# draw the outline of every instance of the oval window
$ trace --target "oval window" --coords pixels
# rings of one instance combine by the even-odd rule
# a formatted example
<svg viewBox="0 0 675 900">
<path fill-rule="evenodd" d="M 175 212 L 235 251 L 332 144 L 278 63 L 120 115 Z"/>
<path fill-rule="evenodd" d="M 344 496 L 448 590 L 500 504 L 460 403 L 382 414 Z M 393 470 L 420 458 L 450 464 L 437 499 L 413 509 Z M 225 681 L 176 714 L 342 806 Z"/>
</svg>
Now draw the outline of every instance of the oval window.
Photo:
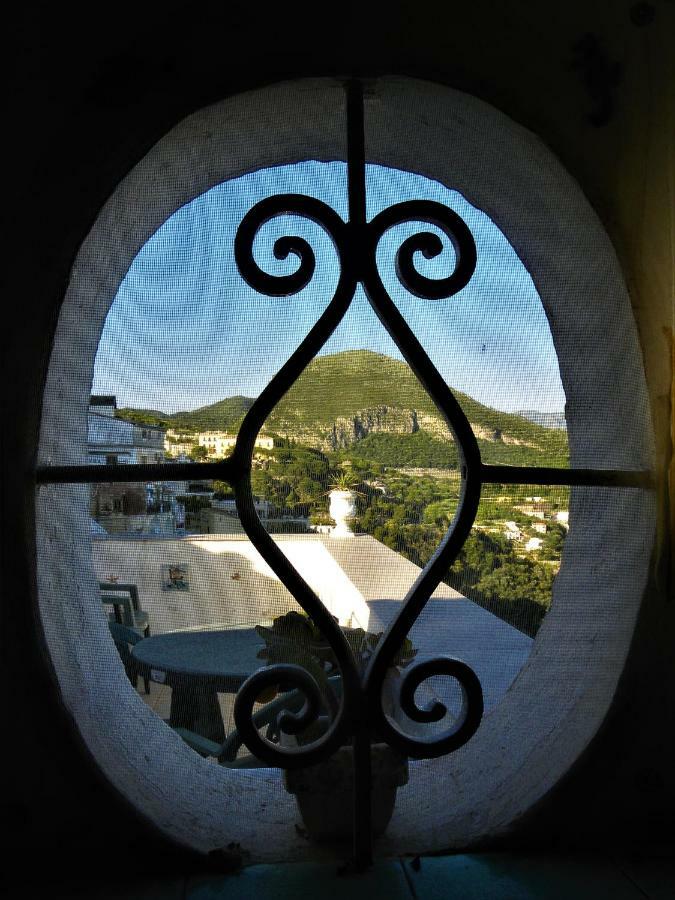
<svg viewBox="0 0 675 900">
<path fill-rule="evenodd" d="M 425 83 L 383 78 L 364 99 L 365 155 L 361 195 L 354 180 L 354 122 L 346 130 L 344 86 L 328 80 L 282 85 L 226 101 L 179 124 L 131 173 L 105 207 L 77 259 L 52 354 L 42 422 L 38 499 L 40 603 L 45 632 L 66 700 L 98 762 L 114 783 L 168 833 L 203 851 L 237 840 L 259 860 L 311 856 L 309 837 L 336 837 L 343 812 L 307 775 L 325 746 L 337 760 L 360 702 L 372 711 L 369 740 L 395 750 L 393 759 L 372 755 L 372 774 L 394 787 L 387 816 L 373 798 L 371 827 L 386 854 L 465 846 L 507 827 L 563 775 L 594 733 L 612 698 L 646 576 L 652 522 L 645 390 L 631 309 L 609 241 L 577 187 L 533 137 L 478 101 Z M 282 775 L 277 753 L 305 752 L 305 768 Z M 345 225 L 362 215 L 359 253 Z M 281 728 L 282 711 L 304 717 L 300 727 Z M 501 143 L 487 146 L 477 138 L 497 130 Z M 315 699 L 312 715 L 294 703 Z M 449 654 L 460 668 L 437 666 Z M 317 804 L 332 815 L 311 818 Z"/>
</svg>

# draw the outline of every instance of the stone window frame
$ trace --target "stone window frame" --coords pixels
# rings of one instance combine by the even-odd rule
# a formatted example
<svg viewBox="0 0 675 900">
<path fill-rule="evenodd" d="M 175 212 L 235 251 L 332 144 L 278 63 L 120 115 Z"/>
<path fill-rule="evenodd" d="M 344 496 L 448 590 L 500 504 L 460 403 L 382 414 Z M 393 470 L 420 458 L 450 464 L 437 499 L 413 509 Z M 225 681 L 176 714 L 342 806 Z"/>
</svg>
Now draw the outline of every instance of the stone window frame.
<svg viewBox="0 0 675 900">
<path fill-rule="evenodd" d="M 503 232 L 530 273 L 548 316 L 565 391 L 572 467 L 649 470 L 653 460 L 651 428 L 640 347 L 628 297 L 616 256 L 606 233 L 578 186 L 538 138 L 474 97 L 428 82 L 390 76 L 371 83 L 365 97 L 367 161 L 428 176 L 455 190 L 488 215 Z M 422 812 L 415 791 L 400 791 L 393 820 L 377 851 L 385 855 L 474 845 L 504 833 L 564 775 L 592 739 L 609 708 L 626 655 L 647 578 L 654 533 L 654 496 L 643 489 L 571 488 L 570 529 L 551 607 L 537 636 L 531 656 L 500 705 L 486 717 L 474 739 L 451 756 L 412 763 L 411 778 L 433 777 L 438 788 Z M 279 790 L 281 772 L 226 770 L 200 759 L 148 709 L 126 680 L 100 612 L 91 558 L 85 486 L 41 485 L 36 496 L 40 618 L 64 701 L 101 770 L 134 805 L 172 838 L 204 852 L 237 839 L 259 861 L 310 858 L 313 850 L 293 831 L 274 824 L 280 819 L 294 820 L 294 800 Z M 78 254 L 60 316 L 44 394 L 39 453 L 40 466 L 85 465 L 87 457 L 86 417 L 95 355 L 107 312 L 132 260 L 155 231 L 181 206 L 223 181 L 260 169 L 304 160 L 331 161 L 345 158 L 343 83 L 329 78 L 287 82 L 232 97 L 184 119 L 131 171 L 105 205 Z M 273 795 L 275 810 L 263 813 Z"/>
</svg>

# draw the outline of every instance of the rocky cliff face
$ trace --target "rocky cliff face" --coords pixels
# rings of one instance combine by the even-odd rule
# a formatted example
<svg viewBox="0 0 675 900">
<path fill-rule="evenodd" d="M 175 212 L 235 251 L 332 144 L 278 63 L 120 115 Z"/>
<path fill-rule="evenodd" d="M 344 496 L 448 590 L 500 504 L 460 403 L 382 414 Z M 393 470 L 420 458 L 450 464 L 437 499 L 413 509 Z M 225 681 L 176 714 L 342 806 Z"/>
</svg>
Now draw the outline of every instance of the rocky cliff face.
<svg viewBox="0 0 675 900">
<path fill-rule="evenodd" d="M 335 421 L 327 434 L 321 434 L 326 449 L 331 450 L 343 449 L 372 433 L 382 432 L 391 433 L 413 433 L 419 430 L 418 416 L 416 410 L 405 410 L 384 406 L 379 406 L 360 411 L 350 418 L 339 418 Z"/>
<path fill-rule="evenodd" d="M 332 451 L 345 448 L 373 433 L 381 432 L 398 434 L 413 433 L 422 430 L 441 440 L 452 441 L 452 435 L 441 416 L 434 416 L 411 409 L 404 409 L 386 406 L 378 406 L 358 411 L 354 416 L 336 419 L 329 431 L 321 433 L 321 448 Z M 489 429 L 483 426 L 472 423 L 472 427 L 477 438 L 493 441 L 512 442 L 498 431 Z"/>
<path fill-rule="evenodd" d="M 332 451 L 344 449 L 373 433 L 411 434 L 421 430 L 440 440 L 453 441 L 452 435 L 441 415 L 436 416 L 416 410 L 384 405 L 379 405 L 360 410 L 350 417 L 338 417 L 329 427 L 318 432 L 313 429 L 298 428 L 297 422 L 285 422 L 281 419 L 273 424 L 280 433 L 287 433 L 299 441 L 326 451 Z M 499 429 L 491 429 L 476 423 L 470 423 L 477 438 L 490 441 L 518 444 L 525 444 L 525 442 L 504 434 Z"/>
</svg>

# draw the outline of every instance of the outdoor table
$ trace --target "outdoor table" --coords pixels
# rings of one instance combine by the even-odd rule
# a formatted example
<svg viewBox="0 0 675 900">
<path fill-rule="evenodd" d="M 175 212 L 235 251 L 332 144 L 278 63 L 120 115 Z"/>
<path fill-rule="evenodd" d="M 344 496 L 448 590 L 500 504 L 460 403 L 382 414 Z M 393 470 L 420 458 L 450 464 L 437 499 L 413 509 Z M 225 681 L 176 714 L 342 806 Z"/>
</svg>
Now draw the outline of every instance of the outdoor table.
<svg viewBox="0 0 675 900">
<path fill-rule="evenodd" d="M 248 676 L 265 665 L 264 660 L 257 658 L 257 654 L 265 645 L 253 627 L 217 630 L 173 632 L 146 638 L 133 647 L 132 654 L 136 660 L 149 668 L 151 680 L 169 685 L 172 690 L 169 724 L 186 728 L 221 744 L 226 738 L 217 693 L 236 693 Z"/>
</svg>

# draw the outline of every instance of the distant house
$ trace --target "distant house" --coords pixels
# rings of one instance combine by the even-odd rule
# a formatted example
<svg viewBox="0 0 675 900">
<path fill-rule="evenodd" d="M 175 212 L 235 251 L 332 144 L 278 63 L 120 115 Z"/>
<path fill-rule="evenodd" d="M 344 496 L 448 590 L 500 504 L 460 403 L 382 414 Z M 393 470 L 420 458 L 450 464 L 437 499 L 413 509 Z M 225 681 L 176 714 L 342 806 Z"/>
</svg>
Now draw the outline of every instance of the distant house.
<svg viewBox="0 0 675 900">
<path fill-rule="evenodd" d="M 199 446 L 205 447 L 208 455 L 221 457 L 229 455 L 235 445 L 237 440 L 237 436 L 221 431 L 214 431 L 212 432 L 201 432 L 195 435 L 195 439 Z M 273 449 L 274 445 L 274 441 L 272 437 L 259 435 L 255 441 L 255 446 L 260 448 L 269 449 Z"/>
<path fill-rule="evenodd" d="M 90 465 L 137 465 L 160 464 L 164 462 L 164 429 L 116 418 L 116 397 L 112 395 L 91 395 L 88 416 L 88 456 Z M 115 532 L 174 533 L 174 497 L 168 486 L 161 484 L 147 485 L 141 482 L 95 484 L 91 488 L 90 511 L 93 518 L 106 524 L 106 533 Z"/>
<path fill-rule="evenodd" d="M 506 521 L 504 524 L 504 536 L 509 540 L 520 540 L 522 537 L 522 533 L 515 521 Z"/>
<path fill-rule="evenodd" d="M 537 538 L 533 537 L 528 540 L 524 546 L 525 551 L 538 551 L 541 547 L 543 541 L 541 538 Z"/>
<path fill-rule="evenodd" d="M 121 419 L 116 417 L 116 398 L 112 396 L 93 395 L 90 400 L 88 419 L 88 454 L 90 464 L 149 464 L 162 463 L 164 459 L 164 444 L 165 430 L 159 427 L 140 424 Z"/>
<path fill-rule="evenodd" d="M 532 502 L 524 505 L 520 505 L 515 508 L 529 517 L 534 518 L 543 519 L 551 514 L 551 504 L 538 498 L 532 500 Z"/>
<path fill-rule="evenodd" d="M 190 452 L 197 444 L 197 435 L 193 434 L 176 431 L 172 429 L 167 429 L 164 439 L 164 449 L 167 454 L 173 457 L 178 457 L 182 456 L 189 457 Z"/>
</svg>

